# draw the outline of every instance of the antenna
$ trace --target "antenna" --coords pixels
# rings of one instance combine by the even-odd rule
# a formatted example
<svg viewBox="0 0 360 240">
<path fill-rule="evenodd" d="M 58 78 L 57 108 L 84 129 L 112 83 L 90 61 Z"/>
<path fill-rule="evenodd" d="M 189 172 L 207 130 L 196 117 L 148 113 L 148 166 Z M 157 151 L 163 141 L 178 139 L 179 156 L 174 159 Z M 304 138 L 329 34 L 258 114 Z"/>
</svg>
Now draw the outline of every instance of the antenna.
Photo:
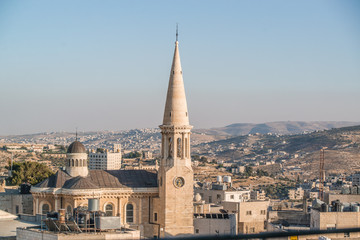
<svg viewBox="0 0 360 240">
<path fill-rule="evenodd" d="M 176 43 L 178 40 L 178 23 L 176 23 Z"/>
</svg>

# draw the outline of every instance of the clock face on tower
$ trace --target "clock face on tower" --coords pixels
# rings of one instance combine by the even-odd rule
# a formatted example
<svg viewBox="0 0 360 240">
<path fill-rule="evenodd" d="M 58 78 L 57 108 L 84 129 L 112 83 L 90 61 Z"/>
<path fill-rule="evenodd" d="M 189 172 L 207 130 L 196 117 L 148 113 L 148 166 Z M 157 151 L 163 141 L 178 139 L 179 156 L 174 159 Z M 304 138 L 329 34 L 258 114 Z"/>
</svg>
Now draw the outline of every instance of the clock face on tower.
<svg viewBox="0 0 360 240">
<path fill-rule="evenodd" d="M 178 177 L 174 179 L 174 183 L 175 187 L 179 188 L 183 187 L 185 182 L 184 178 L 180 177 Z"/>
</svg>

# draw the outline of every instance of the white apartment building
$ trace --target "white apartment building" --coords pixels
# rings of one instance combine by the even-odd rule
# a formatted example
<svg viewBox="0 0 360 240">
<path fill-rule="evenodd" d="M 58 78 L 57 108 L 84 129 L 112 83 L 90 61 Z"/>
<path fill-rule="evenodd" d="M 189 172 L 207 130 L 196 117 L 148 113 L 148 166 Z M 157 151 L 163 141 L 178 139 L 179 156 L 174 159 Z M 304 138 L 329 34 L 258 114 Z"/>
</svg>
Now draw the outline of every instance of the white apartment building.
<svg viewBox="0 0 360 240">
<path fill-rule="evenodd" d="M 199 188 L 195 188 L 194 190 L 195 194 L 199 193 L 203 200 L 207 203 L 214 203 L 218 204 L 224 201 L 231 202 L 242 202 L 249 201 L 250 199 L 250 191 L 248 190 L 238 190 L 226 185 L 222 183 L 218 184 L 213 183 L 211 186 L 211 189 Z"/>
<path fill-rule="evenodd" d="M 89 167 L 92 171 L 93 169 L 102 170 L 117 170 L 121 168 L 122 157 L 120 144 L 114 144 L 114 148 L 112 152 L 107 149 L 102 152 L 96 152 L 95 150 L 91 150 L 89 154 Z"/>
</svg>

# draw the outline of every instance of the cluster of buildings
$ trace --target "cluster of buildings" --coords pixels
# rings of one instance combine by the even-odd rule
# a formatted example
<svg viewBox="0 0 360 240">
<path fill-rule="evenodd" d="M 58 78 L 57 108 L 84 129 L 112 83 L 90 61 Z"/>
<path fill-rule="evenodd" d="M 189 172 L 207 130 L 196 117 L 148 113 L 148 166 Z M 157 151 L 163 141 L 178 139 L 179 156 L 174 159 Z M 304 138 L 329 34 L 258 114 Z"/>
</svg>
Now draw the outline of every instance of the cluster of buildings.
<svg viewBox="0 0 360 240">
<path fill-rule="evenodd" d="M 302 187 L 289 192 L 289 199 L 300 200 L 300 207 L 281 203 L 266 198 L 265 192 L 234 188 L 230 176 L 218 177 L 214 183 L 194 182 L 194 177 L 190 153 L 190 138 L 192 126 L 190 126 L 178 46 L 176 40 L 162 125 L 160 126 L 161 138 L 160 162 L 153 169 L 121 169 L 121 147 L 115 144 L 112 150 L 87 150 L 81 142 L 76 140 L 68 147 L 66 154 L 66 168 L 57 170 L 56 174 L 34 186 L 21 185 L 20 192 L 6 188 L 2 179 L 0 187 L 0 209 L 13 214 L 18 214 L 22 220 L 39 222 L 41 227 L 17 228 L 17 240 L 36 239 L 64 239 L 60 232 L 66 232 L 66 239 L 117 239 L 156 238 L 197 235 L 249 234 L 270 231 L 286 231 L 295 229 L 300 226 L 304 229 L 330 229 L 342 227 L 360 227 L 360 190 L 356 184 L 360 178 L 354 177 L 353 185 L 343 189 L 342 194 L 326 192 L 324 199 L 309 202 Z M 350 233 L 346 238 L 359 238 L 358 233 Z M 302 239 L 318 239 L 319 236 L 307 236 Z"/>
</svg>

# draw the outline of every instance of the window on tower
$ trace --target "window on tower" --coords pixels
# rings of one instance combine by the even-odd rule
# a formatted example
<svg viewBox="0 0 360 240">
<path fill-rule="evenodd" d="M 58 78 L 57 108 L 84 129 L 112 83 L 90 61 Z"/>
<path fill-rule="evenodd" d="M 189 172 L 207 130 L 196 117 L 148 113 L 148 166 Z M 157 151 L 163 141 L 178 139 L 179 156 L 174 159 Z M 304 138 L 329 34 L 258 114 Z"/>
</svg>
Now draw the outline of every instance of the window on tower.
<svg viewBox="0 0 360 240">
<path fill-rule="evenodd" d="M 177 157 L 181 158 L 182 156 L 182 142 L 181 138 L 178 138 L 177 141 Z"/>
<path fill-rule="evenodd" d="M 170 136 L 169 140 L 168 149 L 168 157 L 172 157 L 172 139 Z"/>
</svg>

